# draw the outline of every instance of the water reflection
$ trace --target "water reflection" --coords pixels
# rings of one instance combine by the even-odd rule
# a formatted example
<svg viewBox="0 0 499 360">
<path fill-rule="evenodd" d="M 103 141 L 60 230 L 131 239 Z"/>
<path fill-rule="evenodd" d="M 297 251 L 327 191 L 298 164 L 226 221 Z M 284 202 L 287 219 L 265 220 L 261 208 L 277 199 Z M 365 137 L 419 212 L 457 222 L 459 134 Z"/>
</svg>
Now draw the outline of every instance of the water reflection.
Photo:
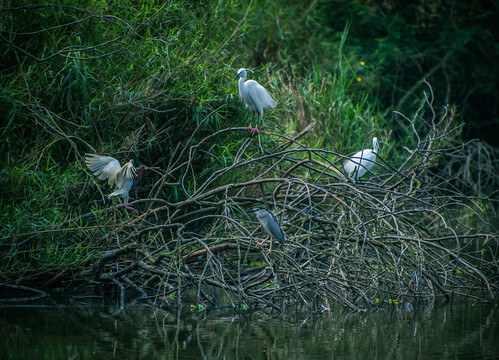
<svg viewBox="0 0 499 360">
<path fill-rule="evenodd" d="M 272 319 L 255 316 L 240 317 L 213 315 L 185 314 L 181 318 L 176 314 L 149 308 L 130 308 L 120 313 L 96 308 L 72 309 L 9 308 L 0 310 L 0 359 L 66 359 L 77 354 L 79 359 L 344 359 L 490 359 L 499 357 L 499 312 L 490 306 L 461 305 L 436 309 L 427 308 L 414 311 L 391 311 L 352 314 L 338 313 L 327 315 L 281 317 Z"/>
</svg>

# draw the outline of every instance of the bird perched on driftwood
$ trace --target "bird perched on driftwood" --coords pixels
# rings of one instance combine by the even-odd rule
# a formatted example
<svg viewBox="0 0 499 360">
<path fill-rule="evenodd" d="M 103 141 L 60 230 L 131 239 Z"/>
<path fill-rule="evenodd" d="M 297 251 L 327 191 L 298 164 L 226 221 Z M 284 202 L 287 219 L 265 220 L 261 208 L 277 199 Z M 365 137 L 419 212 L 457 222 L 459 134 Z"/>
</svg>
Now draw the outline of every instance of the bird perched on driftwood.
<svg viewBox="0 0 499 360">
<path fill-rule="evenodd" d="M 258 207 L 247 211 L 249 213 L 255 212 L 257 219 L 266 233 L 277 240 L 283 246 L 285 242 L 285 236 L 276 218 L 273 213 L 266 209 L 262 207 Z M 260 245 L 264 242 L 262 241 Z"/>
<path fill-rule="evenodd" d="M 139 183 L 143 172 L 146 167 L 142 164 L 139 168 L 135 168 L 132 159 L 122 167 L 118 160 L 112 157 L 94 154 L 86 154 L 85 161 L 90 170 L 94 172 L 95 175 L 98 175 L 100 180 L 107 180 L 113 191 L 108 197 L 109 198 L 116 196 L 123 198 L 126 209 L 132 210 L 134 214 L 138 214 L 137 210 L 132 207 L 128 206 L 129 196 L 129 191 Z"/>
<path fill-rule="evenodd" d="M 247 76 L 247 72 L 254 72 L 248 69 L 242 68 L 237 71 L 236 79 L 239 78 L 238 87 L 239 85 L 239 96 L 245 101 L 246 105 L 252 113 L 252 122 L 255 115 L 257 116 L 257 124 L 254 129 L 251 122 L 248 129 L 252 134 L 259 133 L 258 126 L 258 121 L 260 117 L 263 117 L 263 108 L 272 108 L 275 106 L 275 102 L 266 89 L 261 86 L 256 80 L 246 80 Z"/>
<path fill-rule="evenodd" d="M 379 148 L 377 137 L 373 137 L 373 149 L 368 149 L 362 150 L 354 154 L 344 165 L 344 169 L 348 177 L 352 179 L 357 180 L 361 178 L 366 172 L 373 168 L 376 162 L 376 159 Z"/>
</svg>

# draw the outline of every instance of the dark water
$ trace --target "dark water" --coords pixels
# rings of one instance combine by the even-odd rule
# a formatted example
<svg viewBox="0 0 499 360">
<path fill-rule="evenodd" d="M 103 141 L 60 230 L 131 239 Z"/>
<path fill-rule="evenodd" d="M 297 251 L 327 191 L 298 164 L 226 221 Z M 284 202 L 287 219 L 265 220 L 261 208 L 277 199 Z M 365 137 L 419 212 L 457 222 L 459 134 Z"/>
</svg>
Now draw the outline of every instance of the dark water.
<svg viewBox="0 0 499 360">
<path fill-rule="evenodd" d="M 71 355 L 78 355 L 77 359 L 499 359 L 499 310 L 491 306 L 477 305 L 459 305 L 408 311 L 392 310 L 364 313 L 281 316 L 277 320 L 260 316 L 240 317 L 200 314 L 184 314 L 179 322 L 176 314 L 149 308 L 132 308 L 119 312 L 100 309 L 38 308 L 0 308 L 0 359 L 68 359 L 68 348 Z"/>
</svg>

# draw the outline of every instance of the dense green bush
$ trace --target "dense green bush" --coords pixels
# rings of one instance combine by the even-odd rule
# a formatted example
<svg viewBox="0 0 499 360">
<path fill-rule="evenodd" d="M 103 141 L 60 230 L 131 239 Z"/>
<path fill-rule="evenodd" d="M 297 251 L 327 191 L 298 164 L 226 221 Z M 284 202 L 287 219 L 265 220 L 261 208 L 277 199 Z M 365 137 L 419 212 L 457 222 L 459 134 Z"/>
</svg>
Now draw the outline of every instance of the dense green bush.
<svg viewBox="0 0 499 360">
<path fill-rule="evenodd" d="M 225 170 L 241 158 L 254 159 L 257 153 L 277 151 L 282 144 L 277 136 L 260 136 L 259 146 L 247 147 L 248 134 L 242 130 L 222 132 L 227 128 L 247 127 L 251 116 L 240 101 L 234 76 L 239 67 L 253 68 L 255 78 L 266 87 L 277 101 L 276 108 L 266 112 L 262 127 L 290 138 L 307 129 L 307 136 L 299 140 L 307 147 L 325 150 L 322 160 L 341 172 L 341 156 L 370 146 L 373 135 L 380 139 L 382 156 L 393 169 L 403 162 L 404 147 L 415 148 L 414 130 L 427 134 L 432 124 L 421 122 L 413 123 L 391 113 L 395 109 L 410 116 L 425 103 L 419 81 L 425 78 L 433 85 L 432 107 L 442 118 L 447 102 L 462 104 L 471 91 L 461 84 L 462 60 L 485 30 L 474 24 L 467 24 L 461 12 L 453 23 L 440 21 L 453 7 L 443 1 L 435 8 L 396 8 L 396 2 L 385 2 L 379 7 L 369 3 L 254 1 L 132 1 L 116 3 L 68 0 L 53 4 L 34 4 L 30 1 L 4 1 L 0 16 L 0 104 L 2 165 L 0 175 L 0 232 L 2 250 L 9 258 L 1 267 L 8 269 L 47 267 L 56 263 L 62 247 L 61 264 L 79 266 L 87 264 L 99 247 L 107 247 L 109 229 L 131 220 L 129 213 L 118 211 L 100 212 L 108 188 L 91 176 L 82 159 L 86 152 L 109 154 L 124 162 L 131 158 L 150 167 L 140 188 L 131 193 L 134 199 L 152 198 L 168 203 L 187 201 L 200 189 L 200 184 L 221 185 L 253 179 L 271 160 L 262 158 L 244 169 Z M 443 149 L 460 139 L 459 127 L 440 143 Z M 483 66 L 471 60 L 473 77 L 482 75 Z M 477 8 L 474 13 L 490 22 L 489 12 Z M 496 88 L 489 84 L 483 93 L 496 96 Z M 489 69 L 490 80 L 496 80 L 497 70 Z M 453 115 L 452 129 L 460 119 Z M 293 176 L 307 176 L 306 170 Z M 217 173 L 216 182 L 207 181 Z"/>
</svg>

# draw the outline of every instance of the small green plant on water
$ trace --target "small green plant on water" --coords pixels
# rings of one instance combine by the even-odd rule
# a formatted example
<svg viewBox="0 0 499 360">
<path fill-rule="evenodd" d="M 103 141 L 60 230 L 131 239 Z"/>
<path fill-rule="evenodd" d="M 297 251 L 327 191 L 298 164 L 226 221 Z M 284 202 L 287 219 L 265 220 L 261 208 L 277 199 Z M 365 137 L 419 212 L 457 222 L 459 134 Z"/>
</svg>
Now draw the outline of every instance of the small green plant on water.
<svg viewBox="0 0 499 360">
<path fill-rule="evenodd" d="M 206 310 L 206 307 L 202 304 L 198 304 L 197 306 L 193 304 L 190 305 L 190 310 L 193 311 L 195 311 L 202 312 Z"/>
</svg>

